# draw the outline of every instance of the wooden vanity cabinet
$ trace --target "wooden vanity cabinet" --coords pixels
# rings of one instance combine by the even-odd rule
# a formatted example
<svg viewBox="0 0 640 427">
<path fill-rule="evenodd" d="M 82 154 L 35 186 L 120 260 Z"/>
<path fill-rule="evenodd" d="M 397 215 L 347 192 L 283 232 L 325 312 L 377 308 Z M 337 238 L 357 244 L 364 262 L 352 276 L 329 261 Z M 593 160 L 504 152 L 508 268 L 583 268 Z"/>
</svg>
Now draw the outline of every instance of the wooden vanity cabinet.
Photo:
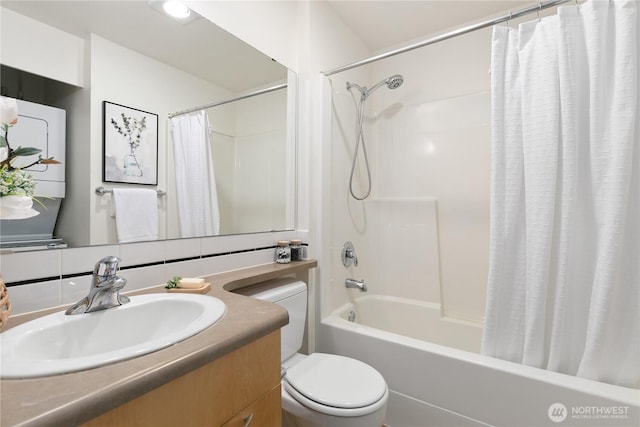
<svg viewBox="0 0 640 427">
<path fill-rule="evenodd" d="M 230 420 L 223 425 L 223 427 L 248 427 L 253 426 L 257 427 L 268 426 L 281 426 L 281 392 L 280 385 L 279 385 L 237 414 Z"/>
<path fill-rule="evenodd" d="M 232 426 L 281 427 L 280 356 L 280 331 L 278 330 L 230 353 L 210 363 L 107 412 L 83 425 L 87 427 L 108 426 L 165 426 L 169 427 L 182 426 Z"/>
</svg>

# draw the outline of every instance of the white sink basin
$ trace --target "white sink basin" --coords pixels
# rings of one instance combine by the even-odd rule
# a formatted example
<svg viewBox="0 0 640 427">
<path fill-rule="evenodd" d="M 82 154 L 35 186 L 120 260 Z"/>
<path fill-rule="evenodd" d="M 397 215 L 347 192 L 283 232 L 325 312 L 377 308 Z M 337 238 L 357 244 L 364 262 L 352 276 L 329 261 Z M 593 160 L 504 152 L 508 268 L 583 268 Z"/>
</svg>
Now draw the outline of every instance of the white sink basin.
<svg viewBox="0 0 640 427">
<path fill-rule="evenodd" d="M 225 314 L 226 306 L 222 301 L 209 295 L 177 294 L 156 294 L 133 296 L 130 302 L 124 305 L 96 312 L 65 316 L 64 311 L 45 316 L 12 328 L 0 334 L 0 377 L 4 379 L 31 378 L 80 371 L 140 356 L 174 344 L 198 333 L 213 324 Z"/>
</svg>

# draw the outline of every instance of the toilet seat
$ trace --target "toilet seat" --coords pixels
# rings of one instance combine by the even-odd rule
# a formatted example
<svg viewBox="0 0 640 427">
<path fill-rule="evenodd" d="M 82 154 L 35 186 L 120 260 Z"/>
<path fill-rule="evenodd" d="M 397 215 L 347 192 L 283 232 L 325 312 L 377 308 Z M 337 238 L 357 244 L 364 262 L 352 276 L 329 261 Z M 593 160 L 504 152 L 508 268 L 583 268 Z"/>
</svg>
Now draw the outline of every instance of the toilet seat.
<svg viewBox="0 0 640 427">
<path fill-rule="evenodd" d="M 365 415 L 378 409 L 386 404 L 388 389 L 385 381 L 381 374 L 370 366 L 358 360 L 337 355 L 318 353 L 313 353 L 287 370 L 284 380 L 285 389 L 294 399 L 305 406 L 318 412 L 330 415 L 347 417 Z"/>
</svg>

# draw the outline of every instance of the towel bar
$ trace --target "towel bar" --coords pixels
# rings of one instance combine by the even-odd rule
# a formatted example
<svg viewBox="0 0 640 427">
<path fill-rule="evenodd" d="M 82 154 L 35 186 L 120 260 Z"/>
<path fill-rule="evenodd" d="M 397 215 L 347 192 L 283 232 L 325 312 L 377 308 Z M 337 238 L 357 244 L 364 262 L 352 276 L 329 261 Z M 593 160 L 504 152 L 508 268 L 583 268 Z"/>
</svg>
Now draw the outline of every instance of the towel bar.
<svg viewBox="0 0 640 427">
<path fill-rule="evenodd" d="M 101 196 L 108 193 L 110 194 L 114 193 L 112 189 L 107 189 L 101 186 L 95 189 L 95 193 L 100 196 Z M 162 190 L 158 189 L 156 190 L 158 197 L 162 197 L 166 196 L 166 192 Z"/>
</svg>

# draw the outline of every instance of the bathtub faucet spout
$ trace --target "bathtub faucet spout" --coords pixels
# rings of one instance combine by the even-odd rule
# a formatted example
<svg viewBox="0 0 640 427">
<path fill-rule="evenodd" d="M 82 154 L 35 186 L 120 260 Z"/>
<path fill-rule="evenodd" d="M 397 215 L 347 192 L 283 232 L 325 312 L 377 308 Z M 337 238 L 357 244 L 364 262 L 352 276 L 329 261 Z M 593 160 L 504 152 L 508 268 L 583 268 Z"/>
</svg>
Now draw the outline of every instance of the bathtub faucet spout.
<svg viewBox="0 0 640 427">
<path fill-rule="evenodd" d="M 345 279 L 345 284 L 346 288 L 354 288 L 358 289 L 362 292 L 367 292 L 367 287 L 363 280 L 357 280 L 349 278 Z"/>
</svg>

